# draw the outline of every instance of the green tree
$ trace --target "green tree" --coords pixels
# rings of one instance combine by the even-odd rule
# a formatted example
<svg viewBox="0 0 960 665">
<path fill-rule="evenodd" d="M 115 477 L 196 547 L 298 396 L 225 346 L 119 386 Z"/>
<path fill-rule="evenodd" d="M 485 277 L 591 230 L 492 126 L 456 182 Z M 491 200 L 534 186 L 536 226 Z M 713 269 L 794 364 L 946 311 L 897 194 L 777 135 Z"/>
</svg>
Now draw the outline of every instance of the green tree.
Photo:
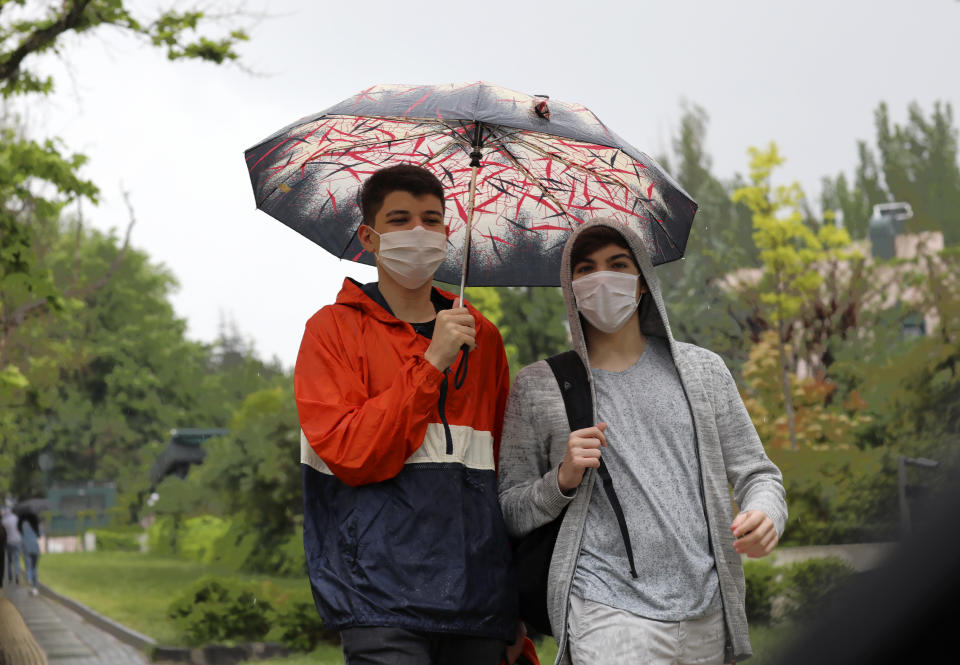
<svg viewBox="0 0 960 665">
<path fill-rule="evenodd" d="M 884 186 L 882 173 L 875 154 L 864 141 L 857 141 L 858 161 L 852 186 L 843 172 L 834 178 L 826 177 L 822 179 L 821 207 L 824 212 L 831 211 L 838 212 L 842 217 L 843 224 L 853 239 L 862 239 L 867 237 L 869 223 L 874 205 L 889 201 L 890 197 Z"/>
<path fill-rule="evenodd" d="M 300 435 L 291 381 L 282 386 L 259 391 L 249 395 L 229 422 L 230 435 L 209 440 L 207 459 L 187 479 L 191 485 L 213 491 L 225 513 L 232 516 L 234 525 L 222 544 L 222 549 L 235 565 L 254 570 L 294 572 L 302 567 L 302 534 L 297 530 L 303 517 L 300 475 L 290 471 L 298 466 Z M 283 546 L 292 540 L 299 540 L 293 550 L 297 552 L 295 562 L 286 553 L 292 548 Z"/>
<path fill-rule="evenodd" d="M 915 215 L 908 223 L 908 228 L 914 231 L 943 231 L 946 245 L 960 244 L 960 217 L 957 213 L 960 208 L 960 165 L 958 161 L 958 135 L 953 123 L 952 105 L 936 102 L 928 119 L 917 104 L 911 104 L 908 109 L 908 121 L 903 125 L 891 123 L 887 106 L 881 102 L 876 111 L 877 146 L 882 160 L 885 184 L 893 199 L 910 202 Z"/>
<path fill-rule="evenodd" d="M 525 366 L 570 348 L 565 302 L 560 288 L 540 287 L 473 287 L 467 289 L 466 298 L 497 326 L 503 338 L 512 377 Z"/>
<path fill-rule="evenodd" d="M 699 205 L 683 259 L 658 267 L 663 295 L 669 311 L 672 330 L 677 338 L 715 350 L 738 366 L 746 359 L 749 339 L 756 339 L 759 333 L 750 308 L 738 296 L 717 285 L 725 276 L 738 270 L 759 265 L 759 254 L 753 242 L 751 214 L 747 207 L 732 200 L 730 193 L 738 182 L 725 183 L 712 173 L 712 159 L 706 151 L 708 120 L 707 111 L 696 105 L 684 104 L 677 134 L 672 141 L 672 154 L 660 160 Z"/>
<path fill-rule="evenodd" d="M 907 122 L 902 125 L 891 122 L 888 106 L 880 102 L 875 112 L 875 150 L 864 141 L 858 141 L 858 162 L 852 184 L 843 173 L 833 178 L 824 178 L 821 200 L 823 210 L 836 210 L 842 212 L 844 225 L 855 239 L 865 238 L 874 204 L 895 200 L 910 202 L 915 216 L 906 224 L 909 231 L 942 231 L 947 245 L 960 244 L 960 217 L 955 213 L 960 207 L 960 164 L 958 160 L 958 134 L 954 122 L 952 105 L 936 102 L 928 116 L 915 102 L 909 106 Z"/>
<path fill-rule="evenodd" d="M 815 233 L 805 222 L 802 210 L 803 194 L 798 183 L 773 187 L 772 176 L 774 169 L 785 161 L 774 143 L 765 150 L 750 147 L 750 185 L 738 188 L 733 194 L 733 201 L 744 203 L 753 213 L 754 238 L 763 266 L 762 292 L 760 299 L 776 329 L 782 392 L 791 448 L 798 448 L 790 378 L 791 369 L 797 362 L 794 342 L 797 329 L 796 322 L 806 303 L 816 296 L 823 282 L 820 267 L 832 256 L 841 260 L 848 257 L 849 235 L 831 224 L 823 224 Z"/>
<path fill-rule="evenodd" d="M 98 469 L 134 437 L 131 432 L 150 428 L 143 424 L 164 410 L 164 394 L 152 394 L 153 375 L 136 364 L 125 364 L 118 359 L 135 341 L 118 335 L 113 347 L 92 352 L 64 331 L 82 332 L 82 325 L 104 324 L 93 316 L 78 316 L 92 302 L 91 298 L 111 283 L 122 265 L 129 270 L 145 270 L 145 256 L 126 264 L 127 243 L 117 252 L 117 242 L 87 234 L 80 225 L 68 230 L 59 224 L 62 212 L 69 203 L 85 200 L 96 204 L 98 188 L 81 175 L 85 157 L 69 153 L 58 139 L 30 139 L 16 123 L 5 117 L 0 123 L 0 401 L 0 484 L 18 475 L 15 485 L 24 489 L 35 486 L 32 470 L 37 452 L 56 443 L 66 450 L 89 451 Z M 242 30 L 228 28 L 216 37 L 199 32 L 211 25 L 202 12 L 161 8 L 152 19 L 140 18 L 123 0 L 70 0 L 27 4 L 19 0 L 0 4 L 0 92 L 5 98 L 29 96 L 35 99 L 53 91 L 54 81 L 35 72 L 38 56 L 47 53 L 63 56 L 67 35 L 93 34 L 113 27 L 163 50 L 171 60 L 187 58 L 219 63 L 237 59 L 236 46 L 247 37 Z M 91 394 L 118 399 L 109 408 L 125 422 L 140 422 L 133 430 L 113 426 L 117 421 L 96 410 L 106 403 L 85 403 L 81 396 Z M 100 444 L 71 447 L 71 438 L 89 436 L 80 425 L 92 425 Z M 82 390 L 70 395 L 57 394 L 59 390 L 86 382 Z M 62 372 L 75 378 L 60 385 Z M 158 345 L 159 359 L 170 356 Z M 111 296 L 122 300 L 119 286 Z M 136 301 L 136 294 L 127 294 L 127 301 Z M 101 307 L 100 314 L 114 314 Z M 148 347 L 155 338 L 146 336 Z"/>
</svg>

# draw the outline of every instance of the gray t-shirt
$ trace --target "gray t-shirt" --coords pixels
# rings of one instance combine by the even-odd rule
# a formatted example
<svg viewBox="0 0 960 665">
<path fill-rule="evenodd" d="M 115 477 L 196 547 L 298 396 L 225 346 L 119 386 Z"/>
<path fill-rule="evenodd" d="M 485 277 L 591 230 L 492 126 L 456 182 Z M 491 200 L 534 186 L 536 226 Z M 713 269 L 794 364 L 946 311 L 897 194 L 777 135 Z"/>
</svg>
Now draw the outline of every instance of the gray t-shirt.
<svg viewBox="0 0 960 665">
<path fill-rule="evenodd" d="M 658 621 L 679 621 L 698 618 L 721 610 L 718 579 L 711 550 L 700 485 L 700 471 L 693 423 L 687 400 L 666 340 L 649 336 L 644 353 L 635 365 L 621 373 L 593 369 L 598 416 L 606 425 L 607 447 L 602 450 L 630 532 L 638 578 L 633 580 L 618 523 L 603 487 L 595 487 L 590 499 L 583 541 L 572 588 L 576 595 Z"/>
</svg>

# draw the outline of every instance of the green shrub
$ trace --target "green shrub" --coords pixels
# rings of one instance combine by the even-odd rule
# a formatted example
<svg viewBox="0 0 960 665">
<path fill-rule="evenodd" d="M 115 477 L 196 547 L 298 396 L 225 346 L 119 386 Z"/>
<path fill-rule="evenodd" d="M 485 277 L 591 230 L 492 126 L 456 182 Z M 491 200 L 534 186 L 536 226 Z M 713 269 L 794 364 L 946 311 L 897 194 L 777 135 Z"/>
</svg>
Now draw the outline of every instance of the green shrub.
<svg viewBox="0 0 960 665">
<path fill-rule="evenodd" d="M 337 633 L 326 629 L 312 602 L 293 602 L 290 607 L 277 614 L 276 624 L 281 630 L 281 642 L 291 650 L 307 652 L 311 651 L 322 641 L 330 642 L 338 639 Z"/>
<path fill-rule="evenodd" d="M 808 620 L 816 616 L 837 589 L 854 571 L 847 563 L 837 557 L 826 557 L 800 561 L 790 565 L 785 574 L 784 587 L 786 603 L 785 617 L 802 621 Z"/>
<path fill-rule="evenodd" d="M 778 580 L 779 572 L 771 561 L 747 561 L 744 565 L 744 571 L 746 586 L 745 607 L 747 618 L 750 623 L 766 624 L 770 622 L 772 614 L 773 599 L 782 592 L 782 585 Z"/>
<path fill-rule="evenodd" d="M 184 520 L 181 528 L 177 534 L 177 545 L 178 553 L 186 558 L 211 564 L 216 558 L 216 544 L 231 528 L 230 520 L 208 515 L 202 515 Z"/>
<path fill-rule="evenodd" d="M 271 604 L 258 596 L 257 591 L 251 587 L 228 579 L 208 576 L 198 581 L 176 598 L 169 608 L 168 615 L 190 644 L 200 644 L 227 640 L 254 641 L 261 639 L 270 629 L 269 617 L 272 612 Z"/>
<path fill-rule="evenodd" d="M 150 553 L 161 555 L 172 555 L 176 554 L 177 541 L 177 526 L 176 521 L 172 515 L 164 515 L 157 518 L 147 529 L 147 546 Z"/>
<path fill-rule="evenodd" d="M 105 530 L 93 530 L 96 538 L 96 549 L 99 551 L 116 552 L 120 551 L 125 552 L 140 552 L 140 545 L 137 539 L 138 534 L 129 532 L 123 533 Z"/>
<path fill-rule="evenodd" d="M 277 574 L 285 576 L 301 576 L 307 573 L 303 541 L 303 530 L 301 526 L 297 526 L 292 534 L 284 540 L 278 549 L 275 570 Z"/>
<path fill-rule="evenodd" d="M 238 519 L 230 524 L 229 528 L 215 541 L 211 554 L 211 562 L 236 570 L 256 571 L 256 568 L 250 564 L 254 559 L 267 553 L 268 549 L 261 545 L 261 536 L 251 527 Z"/>
</svg>

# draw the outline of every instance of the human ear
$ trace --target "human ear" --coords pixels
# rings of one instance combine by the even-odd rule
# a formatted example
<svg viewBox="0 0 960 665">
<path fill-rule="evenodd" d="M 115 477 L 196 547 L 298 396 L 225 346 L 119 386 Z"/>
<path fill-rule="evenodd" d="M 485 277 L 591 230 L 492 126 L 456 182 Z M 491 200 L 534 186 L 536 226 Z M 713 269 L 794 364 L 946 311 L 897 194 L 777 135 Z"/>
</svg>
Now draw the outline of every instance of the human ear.
<svg viewBox="0 0 960 665">
<path fill-rule="evenodd" d="M 379 237 L 372 228 L 372 227 L 366 224 L 361 224 L 357 230 L 357 237 L 365 251 L 373 253 L 379 251 Z"/>
</svg>

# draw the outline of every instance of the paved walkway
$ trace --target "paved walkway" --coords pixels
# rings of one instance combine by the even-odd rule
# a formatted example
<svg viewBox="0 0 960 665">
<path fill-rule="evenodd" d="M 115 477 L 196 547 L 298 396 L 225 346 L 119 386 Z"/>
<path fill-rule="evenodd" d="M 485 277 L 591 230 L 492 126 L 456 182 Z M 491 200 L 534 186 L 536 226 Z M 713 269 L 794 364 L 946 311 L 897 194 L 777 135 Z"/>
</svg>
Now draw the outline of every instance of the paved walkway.
<svg viewBox="0 0 960 665">
<path fill-rule="evenodd" d="M 32 597 L 26 587 L 13 585 L 5 587 L 6 596 L 18 611 L 29 630 L 46 655 L 49 665 L 148 665 L 148 661 L 142 652 L 121 642 L 111 635 L 86 621 L 80 615 L 41 595 Z"/>
</svg>

